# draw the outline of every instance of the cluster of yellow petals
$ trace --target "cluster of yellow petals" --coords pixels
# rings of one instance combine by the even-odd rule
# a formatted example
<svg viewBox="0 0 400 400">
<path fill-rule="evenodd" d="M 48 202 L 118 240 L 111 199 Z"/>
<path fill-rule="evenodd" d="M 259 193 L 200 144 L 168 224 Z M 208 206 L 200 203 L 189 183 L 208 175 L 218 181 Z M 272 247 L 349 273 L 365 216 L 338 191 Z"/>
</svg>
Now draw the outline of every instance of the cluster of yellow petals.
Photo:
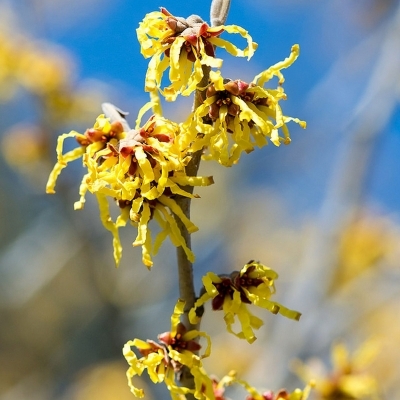
<svg viewBox="0 0 400 400">
<path fill-rule="evenodd" d="M 213 159 L 225 166 L 230 166 L 238 162 L 242 153 L 250 153 L 256 146 L 260 148 L 268 144 L 267 137 L 277 146 L 290 143 L 290 135 L 286 124 L 291 121 L 298 123 L 302 128 L 306 128 L 306 123 L 296 118 L 289 117 L 284 115 L 279 102 L 286 99 L 282 84 L 284 80 L 281 70 L 290 66 L 297 58 L 299 54 L 299 46 L 294 44 L 289 57 L 257 75 L 250 84 L 240 81 L 224 80 L 220 72 L 210 71 L 210 85 L 207 91 L 207 97 L 203 104 L 194 111 L 183 125 L 183 129 L 187 131 L 186 139 L 194 151 L 204 148 L 208 148 L 208 154 L 204 155 L 202 159 Z M 275 89 L 268 89 L 263 85 L 275 76 L 279 78 L 279 86 Z M 205 118 L 212 120 L 213 124 L 205 123 Z M 283 136 L 278 133 L 281 129 Z"/>
<path fill-rule="evenodd" d="M 181 188 L 185 186 L 204 186 L 213 183 L 211 177 L 188 177 L 185 172 L 185 168 L 191 157 L 182 149 L 179 136 L 180 130 L 178 125 L 162 117 L 153 115 L 141 128 L 139 127 L 141 116 L 150 107 L 146 104 L 139 114 L 136 128 L 125 132 L 121 125 L 102 115 L 98 117 L 93 128 L 83 135 L 74 131 L 62 135 L 58 138 L 57 151 L 58 160 L 49 178 L 46 189 L 47 193 L 53 193 L 56 181 L 61 171 L 70 162 L 81 157 L 87 171 L 82 180 L 79 191 L 81 199 L 75 203 L 74 209 L 83 209 L 87 190 L 96 195 L 99 205 L 102 223 L 113 235 L 114 256 L 117 266 L 121 258 L 122 250 L 118 232 L 119 228 L 126 225 L 128 221 L 138 229 L 138 234 L 133 246 L 142 246 L 142 261 L 148 267 L 153 266 L 151 255 L 156 253 L 164 240 L 169 236 L 174 246 L 182 246 L 190 260 L 194 262 L 194 255 L 187 246 L 174 218 L 175 215 L 181 220 L 191 234 L 198 229 L 184 214 L 174 199 L 176 195 L 196 197 Z M 71 137 L 75 139 L 82 145 L 64 154 L 63 150 L 64 140 Z M 153 244 L 148 223 L 153 218 L 159 223 L 161 229 Z M 119 206 L 120 214 L 115 221 L 111 219 L 108 199 L 115 201 Z"/>
<path fill-rule="evenodd" d="M 307 400 L 311 388 L 308 384 L 304 390 L 297 389 L 290 393 L 285 390 L 281 390 L 274 395 L 271 391 L 261 393 L 245 381 L 237 378 L 236 372 L 232 371 L 221 379 L 210 378 L 202 364 L 202 359 L 209 356 L 211 352 L 211 341 L 208 335 L 204 332 L 196 330 L 186 331 L 179 336 L 180 321 L 185 305 L 184 301 L 178 300 L 171 318 L 171 331 L 158 336 L 159 343 L 150 340 L 144 341 L 136 338 L 127 342 L 123 348 L 123 353 L 129 365 L 127 372 L 128 384 L 133 395 L 142 399 L 145 395 L 144 390 L 135 386 L 132 379 L 136 376 L 141 376 L 146 369 L 152 383 L 164 383 L 167 387 L 173 400 L 183 400 L 190 392 L 198 400 L 228 400 L 224 395 L 225 388 L 234 384 L 238 384 L 244 387 L 248 393 L 247 400 Z M 193 389 L 186 388 L 177 382 L 177 377 L 182 367 L 187 367 L 194 378 L 195 385 Z M 207 340 L 207 348 L 201 356 L 190 350 L 190 341 L 197 341 L 200 336 Z M 169 344 L 162 337 L 177 338 L 179 343 L 186 343 L 180 348 L 174 348 L 174 344 Z M 132 348 L 136 349 L 142 356 L 138 357 Z"/>
<path fill-rule="evenodd" d="M 31 92 L 41 95 L 66 87 L 69 82 L 71 65 L 70 67 L 67 57 L 57 48 L 52 47 L 48 44 L 30 40 L 26 37 L 0 29 L 0 84 L 3 89 L 0 92 L 1 97 L 6 97 L 13 93 L 14 86 L 17 84 L 21 85 Z"/>
<path fill-rule="evenodd" d="M 261 393 L 247 382 L 243 380 L 237 378 L 236 371 L 230 371 L 228 375 L 219 380 L 214 380 L 214 386 L 215 400 L 229 400 L 224 396 L 225 388 L 234 384 L 238 384 L 244 387 L 249 394 L 246 398 L 246 400 L 307 400 L 309 396 L 311 389 L 313 385 L 309 383 L 303 390 L 297 389 L 290 393 L 286 390 L 282 389 L 275 394 L 269 390 Z"/>
<path fill-rule="evenodd" d="M 146 369 L 149 376 L 153 383 L 159 383 L 164 382 L 170 392 L 172 400 L 181 400 L 186 398 L 185 395 L 189 393 L 193 393 L 196 399 L 205 400 L 210 400 L 214 399 L 212 381 L 206 373 L 202 365 L 202 359 L 209 356 L 211 349 L 211 344 L 209 336 L 203 332 L 195 330 L 186 331 L 181 337 L 177 336 L 180 322 L 180 318 L 184 311 L 184 301 L 178 300 L 171 318 L 171 331 L 167 334 L 173 338 L 177 337 L 180 342 L 188 343 L 200 337 L 206 338 L 207 342 L 207 347 L 203 355 L 198 355 L 194 352 L 187 349 L 181 348 L 176 349 L 173 345 L 163 343 L 159 344 L 152 341 L 144 341 L 136 339 L 127 342 L 124 346 L 123 353 L 129 365 L 127 372 L 128 383 L 132 393 L 138 398 L 142 398 L 146 395 L 143 390 L 134 386 L 131 379 L 135 376 L 141 376 Z M 194 378 L 195 385 L 194 389 L 187 388 L 182 386 L 176 381 L 177 377 L 177 373 L 183 366 L 189 369 Z M 136 348 L 143 356 L 138 358 L 132 347 Z"/>
<path fill-rule="evenodd" d="M 68 122 L 76 123 L 80 121 L 87 121 L 88 116 L 93 114 L 97 103 L 103 91 L 94 80 L 84 80 L 76 83 L 74 74 L 76 68 L 73 57 L 62 47 L 45 40 L 40 40 L 20 32 L 20 28 L 5 20 L 6 15 L 0 15 L 0 102 L 11 100 L 21 88 L 24 92 L 32 94 L 34 102 L 40 97 L 39 103 L 42 111 L 46 117 L 46 123 L 55 126 Z M 34 134 L 32 134 L 27 140 L 33 139 Z M 20 169 L 21 164 L 15 167 Z M 6 132 L 6 135 L 14 133 Z M 21 172 L 26 173 L 23 169 Z"/>
<path fill-rule="evenodd" d="M 248 304 L 252 304 L 259 307 L 269 310 L 272 314 L 280 314 L 291 319 L 299 320 L 301 315 L 299 312 L 291 310 L 276 302 L 270 300 L 270 298 L 275 291 L 274 281 L 278 278 L 278 274 L 271 269 L 255 261 L 251 261 L 242 268 L 240 272 L 233 273 L 228 277 L 223 276 L 221 277 L 212 272 L 207 273 L 202 279 L 205 293 L 198 299 L 188 315 L 192 323 L 197 323 L 199 319 L 196 314 L 196 310 L 208 301 L 212 300 L 212 308 L 215 310 L 223 310 L 224 314 L 224 318 L 228 331 L 241 339 L 246 339 L 250 344 L 256 340 L 254 329 L 258 329 L 263 325 L 263 321 L 251 313 L 248 308 Z M 241 326 L 241 331 L 236 333 L 232 329 L 236 316 Z"/>
<path fill-rule="evenodd" d="M 219 69 L 222 65 L 222 60 L 214 56 L 214 47 L 224 48 L 227 52 L 235 56 L 251 58 L 258 45 L 253 42 L 251 37 L 245 29 L 235 25 L 210 27 L 197 16 L 192 16 L 186 19 L 174 17 L 166 9 L 147 14 L 137 29 L 137 35 L 141 48 L 142 55 L 146 58 L 151 57 L 145 79 L 145 90 L 151 92 L 158 89 L 167 101 L 174 101 L 178 95 L 188 96 L 196 90 L 204 75 L 203 66 Z M 247 40 L 247 46 L 243 51 L 231 43 L 218 37 L 223 31 L 240 35 Z M 170 85 L 162 89 L 162 81 L 164 73 L 168 68 Z M 183 29 L 178 29 L 180 25 Z"/>
<path fill-rule="evenodd" d="M 238 162 L 243 152 L 248 153 L 267 144 L 268 138 L 276 145 L 291 143 L 287 123 L 293 121 L 305 129 L 304 121 L 284 115 L 279 102 L 287 98 L 281 85 L 285 80 L 281 71 L 291 65 L 299 55 L 299 45 L 294 45 L 289 57 L 257 75 L 250 84 L 222 79 L 220 71 L 211 71 L 207 97 L 182 125 L 175 123 L 161 116 L 160 93 L 169 101 L 174 101 L 178 95 L 188 96 L 200 87 L 205 67 L 220 69 L 223 60 L 215 57 L 215 47 L 221 47 L 234 56 L 251 58 L 257 47 L 246 30 L 236 25 L 210 27 L 200 17 L 191 16 L 186 19 L 172 16 L 166 9 L 157 12 L 148 13 L 136 31 L 143 56 L 150 59 L 145 81 L 145 88 L 152 100 L 141 109 L 134 129 L 130 129 L 122 115 L 120 119 L 103 114 L 98 117 L 93 127 L 82 134 L 75 131 L 59 136 L 57 144 L 57 162 L 50 174 L 46 189 L 47 193 L 54 193 L 57 179 L 63 169 L 72 161 L 81 158 L 86 171 L 81 182 L 79 192 L 80 198 L 74 205 L 74 209 L 83 209 L 87 191 L 97 196 L 102 224 L 112 233 L 115 263 L 119 264 L 122 254 L 119 229 L 129 223 L 137 228 L 137 236 L 132 245 L 142 247 L 142 261 L 149 268 L 153 265 L 152 256 L 156 254 L 164 240 L 168 237 L 175 246 L 183 248 L 189 261 L 195 262 L 194 254 L 187 245 L 176 221 L 180 220 L 190 234 L 198 230 L 197 226 L 187 217 L 175 200 L 176 196 L 195 198 L 185 187 L 206 186 L 213 183 L 212 177 L 194 177 L 186 175 L 186 168 L 194 152 L 206 150 L 203 159 L 214 160 L 227 167 Z M 160 343 L 135 339 L 127 342 L 122 351 L 129 365 L 127 373 L 130 388 L 135 397 L 144 398 L 144 391 L 133 384 L 132 378 L 143 374 L 145 369 L 153 383 L 165 383 L 173 400 L 183 400 L 189 393 L 199 400 L 223 400 L 223 388 L 237 382 L 249 392 L 248 400 L 307 400 L 309 388 L 292 392 L 281 391 L 269 398 L 232 373 L 217 383 L 208 376 L 202 365 L 202 358 L 209 356 L 211 349 L 210 337 L 203 332 L 196 330 L 186 331 L 180 321 L 185 303 L 179 299 L 172 315 L 170 332 L 159 336 Z M 252 260 L 240 270 L 227 277 L 210 272 L 203 277 L 203 292 L 190 311 L 189 319 L 192 324 L 198 323 L 199 308 L 211 300 L 213 310 L 222 310 L 228 332 L 251 343 L 256 340 L 255 332 L 264 322 L 250 312 L 248 306 L 252 304 L 297 321 L 301 314 L 269 299 L 275 292 L 276 271 Z M 224 32 L 238 34 L 247 41 L 247 47 L 242 50 L 219 36 Z M 194 388 L 184 387 L 177 382 L 181 368 L 187 368 L 194 379 Z M 194 350 L 200 337 L 207 339 L 207 348 L 201 356 Z M 64 141 L 74 137 L 80 146 L 64 153 Z M 148 224 L 153 218 L 161 228 L 154 241 Z M 114 221 L 110 214 L 110 200 L 116 204 L 119 214 Z M 141 124 L 142 117 L 151 107 L 155 113 L 145 124 Z M 273 77 L 279 78 L 276 90 L 264 87 Z M 168 69 L 169 84 L 164 87 L 163 78 Z M 239 320 L 240 332 L 234 332 L 235 320 Z M 141 353 L 140 358 L 131 348 Z M 181 348 L 176 344 L 185 343 Z"/>
<path fill-rule="evenodd" d="M 293 365 L 299 376 L 305 381 L 312 379 L 315 383 L 315 391 L 319 398 L 325 400 L 346 399 L 369 400 L 376 400 L 380 399 L 377 379 L 368 370 L 369 365 L 374 361 L 381 347 L 381 343 L 375 339 L 371 339 L 364 342 L 352 355 L 343 342 L 336 343 L 332 348 L 331 356 L 332 362 L 332 371 L 325 371 L 324 366 L 317 366 L 316 363 L 308 365 L 298 362 Z"/>
</svg>

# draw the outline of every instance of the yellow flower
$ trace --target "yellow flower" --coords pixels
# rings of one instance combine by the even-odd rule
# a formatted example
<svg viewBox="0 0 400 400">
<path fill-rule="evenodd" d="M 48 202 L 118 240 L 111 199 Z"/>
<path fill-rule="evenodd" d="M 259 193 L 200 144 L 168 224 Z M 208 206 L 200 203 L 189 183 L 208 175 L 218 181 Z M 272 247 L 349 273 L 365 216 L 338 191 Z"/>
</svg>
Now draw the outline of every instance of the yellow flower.
<svg viewBox="0 0 400 400">
<path fill-rule="evenodd" d="M 142 398 L 144 394 L 143 390 L 135 387 L 132 382 L 132 378 L 136 375 L 141 375 L 146 368 L 150 378 L 155 383 L 164 382 L 171 394 L 172 399 L 182 399 L 179 396 L 192 392 L 197 399 L 207 400 L 212 398 L 212 381 L 205 372 L 202 366 L 202 358 L 209 356 L 211 348 L 211 342 L 209 337 L 206 333 L 195 330 L 187 331 L 184 325 L 180 322 L 180 318 L 184 311 L 184 301 L 178 300 L 171 318 L 171 331 L 158 335 L 159 344 L 150 340 L 144 341 L 137 339 L 128 342 L 124 345 L 123 353 L 130 367 L 127 371 L 128 383 L 132 393 L 137 397 Z M 194 376 L 195 388 L 191 389 L 182 386 L 178 386 L 176 380 L 179 373 L 185 367 L 189 369 L 190 373 Z M 207 341 L 207 347 L 203 355 L 199 356 L 197 354 L 201 347 L 198 343 L 197 338 L 204 337 Z M 139 359 L 130 347 L 135 347 L 143 356 Z"/>
<path fill-rule="evenodd" d="M 284 116 L 279 102 L 287 98 L 281 85 L 284 81 L 281 70 L 290 66 L 297 58 L 299 54 L 299 46 L 295 44 L 289 57 L 257 75 L 250 84 L 239 80 L 223 79 L 219 71 L 210 73 L 210 82 L 206 94 L 207 98 L 200 107 L 193 112 L 182 126 L 183 130 L 187 131 L 187 143 L 192 142 L 192 150 L 196 151 L 206 147 L 209 154 L 204 156 L 203 159 L 213 159 L 226 166 L 230 166 L 238 162 L 242 152 L 250 153 L 256 146 L 261 148 L 267 144 L 267 137 L 277 146 L 290 143 L 289 131 L 286 124 L 291 121 L 298 123 L 302 128 L 306 128 L 306 123 L 296 118 Z M 264 88 L 264 84 L 274 76 L 279 78 L 279 86 L 275 89 Z M 279 130 L 282 130 L 283 136 L 279 136 Z"/>
<path fill-rule="evenodd" d="M 390 219 L 366 214 L 362 214 L 355 219 L 350 221 L 342 232 L 340 237 L 338 265 L 332 286 L 336 289 L 346 284 L 355 278 L 357 278 L 367 270 L 377 268 L 383 262 L 389 262 L 391 256 L 395 257 L 394 252 L 399 249 L 400 237 L 396 231 L 396 227 L 391 223 Z"/>
<path fill-rule="evenodd" d="M 275 314 L 280 314 L 291 319 L 299 320 L 301 314 L 296 311 L 290 310 L 280 304 L 269 299 L 275 291 L 274 280 L 278 278 L 277 273 L 271 269 L 255 261 L 251 261 L 244 266 L 240 272 L 235 271 L 228 276 L 224 275 L 219 276 L 210 272 L 203 277 L 204 293 L 196 302 L 189 314 L 190 322 L 195 323 L 199 322 L 196 314 L 196 310 L 209 300 L 212 300 L 212 310 L 224 310 L 224 318 L 227 326 L 227 330 L 240 338 L 245 338 L 250 344 L 256 340 L 253 329 L 258 329 L 263 325 L 263 321 L 251 313 L 248 309 L 247 304 L 252 304 L 266 309 Z M 232 327 L 235 321 L 236 316 L 241 324 L 241 331 L 237 333 L 233 332 Z"/>
<path fill-rule="evenodd" d="M 40 96 L 45 97 L 58 91 L 66 90 L 70 82 L 72 66 L 69 58 L 61 49 L 42 41 L 41 42 L 35 41 L 31 38 L 23 36 L 17 33 L 17 29 L 1 27 L 0 32 L 0 98 L 8 98 L 14 94 L 16 86 L 20 85 L 29 91 Z"/>
<path fill-rule="evenodd" d="M 86 130 L 85 134 L 82 135 L 75 131 L 71 131 L 70 133 L 61 135 L 58 138 L 56 151 L 57 155 L 57 162 L 50 175 L 46 187 L 46 192 L 51 194 L 56 193 L 54 189 L 59 175 L 69 162 L 73 161 L 83 156 L 83 154 L 87 153 L 92 157 L 99 151 L 107 147 L 108 142 L 116 144 L 124 137 L 122 124 L 118 122 L 111 124 L 109 118 L 106 118 L 103 113 L 97 118 L 93 128 Z M 81 146 L 63 154 L 63 147 L 65 139 L 70 137 L 74 137 Z"/>
<path fill-rule="evenodd" d="M 141 46 L 141 53 L 146 58 L 151 57 L 146 76 L 145 85 L 146 91 L 153 91 L 159 89 L 167 101 L 174 101 L 179 94 L 187 96 L 193 92 L 203 77 L 203 66 L 218 68 L 222 67 L 222 60 L 215 57 L 215 47 L 221 47 L 234 56 L 251 58 L 257 47 L 246 30 L 235 25 L 211 27 L 196 15 L 192 15 L 187 18 L 176 17 L 169 13 L 165 8 L 161 8 L 161 12 L 157 11 L 147 14 L 137 30 L 138 39 Z M 237 33 L 247 40 L 247 47 L 242 51 L 231 43 L 218 37 L 225 31 L 231 33 Z M 171 85 L 161 90 L 163 74 L 170 67 L 169 77 Z"/>
<path fill-rule="evenodd" d="M 224 396 L 225 387 L 230 386 L 235 383 L 239 384 L 245 388 L 249 394 L 246 398 L 246 400 L 307 400 L 312 386 L 311 383 L 307 385 L 304 390 L 297 389 L 296 388 L 294 392 L 290 393 L 286 390 L 282 389 L 275 394 L 269 390 L 261 393 L 244 380 L 237 379 L 236 372 L 231 370 L 228 375 L 224 376 L 220 381 L 213 379 L 214 388 L 215 400 L 227 400 Z"/>
<path fill-rule="evenodd" d="M 378 385 L 376 380 L 367 370 L 368 365 L 373 361 L 379 351 L 380 345 L 376 340 L 370 340 L 365 343 L 351 356 L 346 346 L 342 343 L 338 343 L 333 346 L 331 355 L 332 361 L 332 372 L 324 371 L 325 368 L 314 368 L 312 364 L 308 365 L 304 365 L 298 361 L 294 366 L 296 371 L 303 380 L 307 381 L 311 379 L 315 380 L 315 391 L 321 400 L 353 399 L 356 400 L 378 400 Z"/>
<path fill-rule="evenodd" d="M 164 240 L 169 237 L 176 247 L 182 246 L 189 259 L 194 263 L 194 255 L 187 246 L 175 220 L 176 215 L 192 234 L 198 229 L 185 215 L 174 199 L 178 195 L 192 198 L 197 197 L 181 188 L 185 186 L 205 186 L 213 183 L 212 177 L 190 177 L 185 174 L 185 167 L 190 160 L 186 149 L 181 149 L 179 125 L 159 116 L 153 116 L 140 128 L 141 116 L 151 106 L 145 105 L 140 112 L 136 128 L 125 132 L 121 121 L 111 121 L 103 115 L 99 116 L 93 128 L 88 130 L 82 135 L 75 131 L 59 136 L 57 150 L 58 160 L 49 178 L 46 189 L 47 193 L 53 193 L 56 181 L 62 169 L 71 161 L 82 157 L 84 167 L 88 170 L 82 180 L 79 191 L 81 199 L 75 203 L 74 209 L 83 209 L 87 190 L 96 195 L 99 204 L 101 221 L 113 236 L 114 256 L 117 266 L 121 258 L 122 250 L 118 233 L 119 228 L 126 225 L 128 221 L 138 228 L 138 234 L 133 246 L 142 246 L 142 261 L 148 267 L 153 266 L 151 255 L 156 253 Z M 63 155 L 63 148 L 64 139 L 74 136 L 81 146 Z M 162 228 L 153 245 L 148 223 L 153 217 Z M 120 214 L 115 222 L 111 219 L 108 198 L 112 199 L 119 206 Z"/>
<path fill-rule="evenodd" d="M 246 397 L 246 400 L 307 400 L 309 396 L 311 390 L 311 386 L 306 386 L 306 388 L 302 390 L 300 389 L 296 389 L 291 393 L 284 389 L 279 390 L 276 394 L 270 390 L 260 393 L 254 388 L 247 384 L 244 384 L 245 388 L 247 389 L 251 396 Z"/>
</svg>

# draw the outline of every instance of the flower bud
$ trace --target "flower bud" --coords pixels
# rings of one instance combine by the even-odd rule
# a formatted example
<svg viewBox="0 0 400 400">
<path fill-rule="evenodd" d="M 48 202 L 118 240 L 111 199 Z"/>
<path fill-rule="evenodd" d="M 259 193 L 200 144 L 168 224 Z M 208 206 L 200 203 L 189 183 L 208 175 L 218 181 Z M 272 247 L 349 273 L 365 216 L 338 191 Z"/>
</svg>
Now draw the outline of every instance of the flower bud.
<svg viewBox="0 0 400 400">
<path fill-rule="evenodd" d="M 82 146 L 87 146 L 91 143 L 89 139 L 88 140 L 87 136 L 83 135 L 77 135 L 76 137 L 76 141 Z"/>
<path fill-rule="evenodd" d="M 204 21 L 200 16 L 196 15 L 190 15 L 187 19 L 186 17 L 186 21 L 188 25 L 193 26 L 195 24 L 200 24 L 204 23 Z"/>
<path fill-rule="evenodd" d="M 240 112 L 240 106 L 237 105 L 233 103 L 231 103 L 228 108 L 228 114 L 232 116 L 235 116 L 239 114 Z"/>
<path fill-rule="evenodd" d="M 92 128 L 91 129 L 87 129 L 85 133 L 85 136 L 92 142 L 102 141 L 103 140 L 104 132 L 101 130 L 100 130 Z"/>
<path fill-rule="evenodd" d="M 210 85 L 209 85 L 206 91 L 206 96 L 207 98 L 210 97 L 214 96 L 216 94 L 216 90 L 214 85 L 212 84 Z"/>
<path fill-rule="evenodd" d="M 177 24 L 177 20 L 174 18 L 168 17 L 166 20 L 167 25 L 174 31 L 176 32 Z"/>
<path fill-rule="evenodd" d="M 288 392 L 284 389 L 282 389 L 277 393 L 276 398 L 276 400 L 289 400 L 290 397 Z"/>
<path fill-rule="evenodd" d="M 237 81 L 230 81 L 224 84 L 224 88 L 230 93 L 236 96 L 240 93 L 239 86 Z"/>
<path fill-rule="evenodd" d="M 209 112 L 208 114 L 211 119 L 214 120 L 218 119 L 219 115 L 219 110 L 220 108 L 216 103 L 212 103 L 209 108 Z"/>
<path fill-rule="evenodd" d="M 241 93 L 245 92 L 249 87 L 249 84 L 243 81 L 239 80 L 236 81 L 238 85 L 239 91 Z"/>
<path fill-rule="evenodd" d="M 168 17 L 166 21 L 168 26 L 175 32 L 177 33 L 181 33 L 182 32 L 189 27 L 189 26 L 185 19 L 181 17 Z"/>
</svg>

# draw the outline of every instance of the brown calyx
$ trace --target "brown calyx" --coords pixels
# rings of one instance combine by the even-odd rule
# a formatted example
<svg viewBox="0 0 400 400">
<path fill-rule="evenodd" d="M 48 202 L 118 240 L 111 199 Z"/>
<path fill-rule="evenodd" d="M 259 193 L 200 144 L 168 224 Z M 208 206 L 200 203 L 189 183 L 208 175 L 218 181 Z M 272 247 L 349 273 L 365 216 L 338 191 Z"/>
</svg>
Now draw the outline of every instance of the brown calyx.
<svg viewBox="0 0 400 400">
<path fill-rule="evenodd" d="M 90 128 L 85 131 L 84 135 L 80 135 L 76 137 L 77 142 L 82 146 L 87 146 L 95 142 L 101 142 L 108 143 L 111 139 L 116 138 L 123 132 L 123 127 L 120 121 L 115 121 L 111 124 L 111 128 L 109 133 L 105 133 L 101 130 L 93 128 Z"/>
</svg>

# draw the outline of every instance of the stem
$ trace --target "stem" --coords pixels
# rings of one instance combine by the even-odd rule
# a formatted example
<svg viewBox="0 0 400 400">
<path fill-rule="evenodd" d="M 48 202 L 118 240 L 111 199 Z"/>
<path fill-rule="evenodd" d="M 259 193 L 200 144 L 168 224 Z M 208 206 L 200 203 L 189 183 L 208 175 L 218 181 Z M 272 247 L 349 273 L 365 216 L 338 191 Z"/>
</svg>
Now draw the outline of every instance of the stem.
<svg viewBox="0 0 400 400">
<path fill-rule="evenodd" d="M 181 299 L 185 301 L 185 309 L 182 318 L 182 323 L 186 326 L 188 330 L 199 329 L 200 322 L 195 325 L 191 324 L 188 317 L 189 311 L 194 305 L 196 298 L 193 275 L 193 265 L 188 259 L 182 247 L 177 247 L 177 257 L 179 288 L 179 294 Z M 211 17 L 212 26 L 221 25 L 226 21 L 231 0 L 212 0 L 211 9 L 210 13 Z M 200 165 L 202 149 L 194 154 L 186 169 L 187 176 L 196 176 Z M 180 379 L 180 383 L 187 388 L 194 388 L 194 378 L 188 369 L 184 367 Z M 183 196 L 178 196 L 176 201 L 186 216 L 190 219 L 190 211 L 191 199 Z M 180 219 L 176 216 L 176 221 L 179 228 L 188 248 L 192 249 L 191 242 L 191 236 Z M 201 90 L 197 88 L 194 98 L 193 111 L 197 109 L 203 102 L 205 98 L 205 89 Z M 198 87 L 202 88 L 206 88 L 209 82 L 210 67 L 202 65 L 203 77 L 199 83 Z M 194 400 L 195 398 L 193 394 L 186 394 L 186 400 Z M 185 187 L 184 190 L 191 193 L 193 192 L 193 187 Z"/>
<path fill-rule="evenodd" d="M 192 264 L 188 259 L 182 247 L 178 247 L 177 250 L 178 277 L 179 281 L 179 290 L 180 298 L 185 301 L 185 310 L 182 321 L 189 330 L 193 329 L 197 329 L 199 324 L 195 325 L 191 324 L 188 318 L 188 314 L 191 308 L 193 307 L 196 300 L 196 295 L 194 287 L 193 272 L 193 268 Z M 202 151 L 201 150 L 193 154 L 193 156 L 186 168 L 186 174 L 189 176 L 196 176 L 197 174 L 201 159 Z M 175 200 L 186 216 L 190 219 L 190 212 L 191 198 L 180 196 Z M 191 249 L 191 236 L 182 222 L 177 216 L 176 221 L 178 226 L 186 242 L 187 247 Z M 205 90 L 196 90 L 194 101 L 193 110 L 199 107 L 203 102 L 205 94 Z M 208 84 L 210 68 L 206 66 L 203 66 L 203 78 L 199 84 L 199 87 L 204 87 Z M 192 193 L 194 187 L 190 186 L 183 189 L 186 191 Z"/>
<path fill-rule="evenodd" d="M 178 276 L 180 298 L 185 301 L 185 307 L 181 322 L 186 326 L 188 330 L 199 329 L 200 322 L 195 325 L 191 324 L 188 317 L 189 311 L 193 307 L 196 300 L 196 295 L 194 286 L 193 271 L 192 263 L 188 259 L 182 247 L 177 247 L 177 254 Z M 186 169 L 187 176 L 196 176 L 198 171 L 199 166 L 201 159 L 202 149 L 194 154 Z M 195 388 L 194 378 L 188 368 L 183 368 L 182 373 L 179 380 L 182 386 L 189 388 Z M 191 199 L 183 196 L 177 196 L 176 201 L 186 216 L 190 219 L 190 211 Z M 182 222 L 179 217 L 175 216 L 175 219 L 188 248 L 191 248 L 191 236 L 187 230 L 186 226 Z M 205 91 L 196 90 L 193 108 L 195 110 L 203 101 L 203 96 L 205 96 Z M 203 65 L 203 78 L 199 84 L 199 87 L 204 87 L 208 84 L 210 68 Z M 188 400 L 195 400 L 194 395 L 189 393 L 184 397 Z M 186 191 L 192 193 L 193 191 L 193 185 L 182 188 Z"/>
<path fill-rule="evenodd" d="M 189 330 L 198 328 L 198 323 L 196 327 L 190 323 L 188 319 L 189 310 L 193 307 L 196 300 L 193 278 L 193 268 L 192 264 L 188 259 L 182 247 L 177 247 L 177 257 L 179 284 L 179 288 L 180 298 L 185 301 L 185 312 L 183 316 L 183 322 Z M 224 24 L 227 18 L 231 0 L 212 0 L 211 9 L 210 13 L 213 26 Z M 186 167 L 186 174 L 189 176 L 196 176 L 198 171 L 199 166 L 201 159 L 202 149 L 193 155 L 192 159 Z M 186 197 L 179 196 L 176 201 L 186 216 L 190 219 L 190 211 L 191 199 Z M 178 218 L 175 219 L 188 247 L 191 249 L 191 237 L 182 221 Z M 205 93 L 206 89 L 201 90 L 197 89 L 195 93 L 193 108 L 194 111 L 202 104 L 205 98 Z M 208 84 L 209 80 L 210 67 L 202 65 L 203 77 L 198 86 L 205 89 Z M 193 187 L 185 187 L 184 190 L 191 193 L 193 192 Z"/>
</svg>

